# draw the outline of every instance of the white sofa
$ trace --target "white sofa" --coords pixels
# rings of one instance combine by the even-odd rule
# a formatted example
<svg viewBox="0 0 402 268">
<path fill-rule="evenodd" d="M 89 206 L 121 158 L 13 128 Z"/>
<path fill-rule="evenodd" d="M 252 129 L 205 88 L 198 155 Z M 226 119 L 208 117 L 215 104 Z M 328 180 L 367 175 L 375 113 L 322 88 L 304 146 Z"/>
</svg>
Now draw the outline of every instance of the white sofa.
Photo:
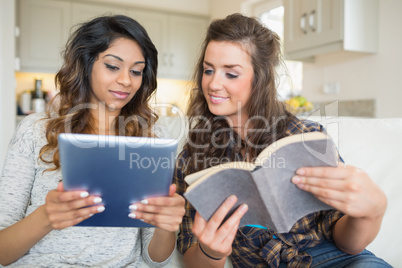
<svg viewBox="0 0 402 268">
<path fill-rule="evenodd" d="M 380 232 L 376 238 L 368 247 L 373 253 L 382 258 L 395 267 L 402 267 L 402 221 L 402 173 L 399 169 L 400 164 L 402 168 L 402 160 L 398 156 L 402 151 L 402 118 L 378 119 L 371 119 L 344 117 L 333 117 L 329 118 L 313 117 L 308 119 L 320 122 L 327 130 L 338 146 L 341 155 L 347 164 L 359 167 L 366 171 L 371 177 L 383 190 L 386 194 L 388 199 L 388 206 L 385 214 Z M 181 140 L 181 145 L 183 144 L 187 126 L 185 120 L 175 117 L 160 118 L 159 124 L 164 125 L 168 130 L 171 136 Z M 174 256 L 168 267 L 182 267 L 182 255 L 176 251 Z M 230 267 L 229 262 L 226 266 Z"/>
</svg>

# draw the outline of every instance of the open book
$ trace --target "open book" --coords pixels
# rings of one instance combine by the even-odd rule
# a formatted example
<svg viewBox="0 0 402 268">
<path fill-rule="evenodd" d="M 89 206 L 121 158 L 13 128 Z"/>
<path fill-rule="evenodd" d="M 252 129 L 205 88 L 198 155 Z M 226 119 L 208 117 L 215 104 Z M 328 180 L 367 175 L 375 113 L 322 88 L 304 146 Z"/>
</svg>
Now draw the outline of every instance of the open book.
<svg viewBox="0 0 402 268">
<path fill-rule="evenodd" d="M 266 148 L 259 154 L 254 163 L 242 162 L 231 162 L 216 166 L 188 175 L 185 179 L 189 186 L 184 194 L 184 196 L 200 214 L 204 219 L 209 220 L 222 203 L 232 194 L 238 196 L 238 201 L 228 214 L 227 218 L 242 204 L 247 204 L 250 208 L 241 220 L 240 226 L 251 225 L 256 225 L 272 229 L 280 233 L 288 232 L 296 222 L 304 216 L 317 211 L 326 210 L 332 208 L 317 199 L 311 194 L 298 188 L 291 182 L 291 178 L 295 175 L 295 171 L 300 167 L 337 166 L 338 162 L 338 155 L 335 145 L 328 135 L 322 132 L 310 132 L 290 136 L 280 139 Z"/>
</svg>

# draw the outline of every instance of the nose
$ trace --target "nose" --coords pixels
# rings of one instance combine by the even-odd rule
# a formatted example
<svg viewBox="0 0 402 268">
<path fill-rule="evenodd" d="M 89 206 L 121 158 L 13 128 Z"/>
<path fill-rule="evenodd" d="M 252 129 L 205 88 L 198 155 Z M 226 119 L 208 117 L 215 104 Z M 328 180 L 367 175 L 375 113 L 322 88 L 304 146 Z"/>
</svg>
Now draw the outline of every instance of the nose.
<svg viewBox="0 0 402 268">
<path fill-rule="evenodd" d="M 124 87 L 126 87 L 130 85 L 131 83 L 130 76 L 129 72 L 123 71 L 121 71 L 118 76 L 116 80 L 116 82 Z"/>
<path fill-rule="evenodd" d="M 214 91 L 217 91 L 222 89 L 223 87 L 223 82 L 219 74 L 218 73 L 214 73 L 211 77 L 211 79 L 209 84 L 209 88 Z"/>
</svg>

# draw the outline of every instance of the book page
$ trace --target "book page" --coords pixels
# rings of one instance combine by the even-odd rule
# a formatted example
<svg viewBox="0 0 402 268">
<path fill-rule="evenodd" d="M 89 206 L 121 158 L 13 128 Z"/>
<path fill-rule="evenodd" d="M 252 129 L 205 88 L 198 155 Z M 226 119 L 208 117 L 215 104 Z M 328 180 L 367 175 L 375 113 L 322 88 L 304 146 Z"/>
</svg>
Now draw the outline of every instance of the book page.
<svg viewBox="0 0 402 268">
<path fill-rule="evenodd" d="M 250 171 L 254 169 L 255 167 L 256 166 L 252 163 L 248 162 L 228 162 L 215 166 L 187 175 L 185 178 L 186 183 L 190 185 L 190 188 L 197 180 L 202 180 L 211 175 L 224 169 L 231 169 L 229 168 L 238 169 L 248 170 Z"/>
<path fill-rule="evenodd" d="M 260 166 L 275 153 L 278 149 L 289 144 L 313 140 L 326 139 L 330 136 L 322 132 L 309 132 L 307 133 L 296 134 L 294 135 L 288 136 L 278 140 L 270 145 L 261 152 L 257 157 L 255 161 L 255 166 Z"/>
</svg>

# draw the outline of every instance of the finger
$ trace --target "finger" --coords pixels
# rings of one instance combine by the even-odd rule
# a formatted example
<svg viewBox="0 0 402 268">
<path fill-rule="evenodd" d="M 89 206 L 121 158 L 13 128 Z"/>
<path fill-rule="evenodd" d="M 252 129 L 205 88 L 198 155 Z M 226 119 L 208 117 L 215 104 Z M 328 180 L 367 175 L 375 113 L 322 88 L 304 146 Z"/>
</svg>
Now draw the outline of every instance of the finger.
<svg viewBox="0 0 402 268">
<path fill-rule="evenodd" d="M 176 192 L 176 186 L 177 185 L 174 184 L 170 185 L 169 190 L 169 197 L 173 197 Z"/>
<path fill-rule="evenodd" d="M 234 239 L 234 235 L 236 234 L 241 219 L 245 214 L 248 210 L 248 206 L 247 204 L 243 204 L 220 226 L 217 232 L 217 241 L 222 242 L 226 240 L 232 241 Z"/>
<path fill-rule="evenodd" d="M 159 215 L 147 213 L 140 213 L 136 212 L 138 213 L 131 213 L 130 212 L 129 217 L 133 219 L 138 219 L 142 221 L 164 229 L 168 227 L 168 231 L 172 231 L 173 226 L 175 226 L 174 229 L 178 228 L 182 220 L 182 217 L 176 216 Z"/>
<path fill-rule="evenodd" d="M 318 199 L 322 202 L 332 207 L 345 213 L 345 202 L 344 204 L 343 200 L 336 200 L 320 197 L 318 195 L 317 199 Z"/>
<path fill-rule="evenodd" d="M 310 177 L 328 178 L 337 179 L 342 179 L 348 176 L 351 172 L 350 167 L 345 165 L 337 167 L 305 167 L 301 168 L 296 171 L 296 174 L 301 176 Z"/>
<path fill-rule="evenodd" d="M 201 233 L 202 233 L 205 228 L 206 224 L 207 226 L 207 221 L 197 212 L 196 212 L 193 224 L 192 231 L 198 238 Z"/>
<path fill-rule="evenodd" d="M 64 190 L 63 182 L 61 180 L 58 184 L 57 189 L 57 191 L 61 192 L 65 191 Z"/>
<path fill-rule="evenodd" d="M 92 216 L 90 215 L 85 216 L 87 217 L 77 218 L 73 220 L 57 222 L 52 223 L 51 225 L 53 229 L 58 230 L 65 229 L 65 228 L 73 226 L 77 224 L 90 217 Z"/>
<path fill-rule="evenodd" d="M 158 197 L 146 199 L 141 201 L 142 202 L 130 205 L 129 208 L 132 210 L 147 212 L 161 214 L 170 214 L 177 210 L 184 215 L 185 211 L 185 201 L 183 197 L 179 194 L 173 193 L 173 195 L 169 197 Z"/>
<path fill-rule="evenodd" d="M 229 231 L 227 235 L 222 241 L 223 244 L 232 245 L 238 230 L 240 222 L 240 219 L 236 224 L 235 223 Z"/>
<path fill-rule="evenodd" d="M 298 176 L 294 176 L 292 179 L 292 183 L 296 184 L 300 189 L 303 189 L 305 185 L 315 186 L 316 187 L 327 188 L 337 190 L 343 190 L 345 187 L 345 183 L 343 180 L 333 179 L 310 177 Z"/>
<path fill-rule="evenodd" d="M 88 197 L 89 195 L 90 194 L 86 191 L 75 191 L 61 192 L 57 191 L 58 195 L 56 199 L 55 198 L 55 202 L 68 202 L 76 200 L 84 199 Z"/>
<path fill-rule="evenodd" d="M 46 201 L 47 206 L 46 207 L 48 213 L 58 213 L 71 211 L 90 206 L 97 205 L 102 203 L 102 199 L 99 197 L 92 196 L 85 198 L 81 198 L 77 200 L 75 199 L 71 201 L 65 202 L 54 202 L 47 200 Z"/>
<path fill-rule="evenodd" d="M 334 190 L 329 188 L 325 188 L 313 186 L 308 184 L 298 184 L 297 186 L 301 189 L 303 190 L 311 193 L 318 198 L 325 199 L 329 201 L 335 201 L 335 200 L 339 201 L 346 200 L 347 198 L 347 193 L 343 191 L 339 190 Z"/>
<path fill-rule="evenodd" d="M 54 224 L 59 225 L 60 223 L 67 222 L 75 222 L 75 224 L 74 225 L 86 218 L 98 213 L 102 213 L 105 209 L 106 208 L 102 205 L 98 206 L 96 206 L 88 207 L 80 209 L 72 210 L 65 212 L 52 213 L 48 214 L 49 221 L 52 223 L 52 227 Z"/>
<path fill-rule="evenodd" d="M 208 222 L 205 228 L 205 230 L 210 232 L 215 234 L 215 230 L 217 230 L 230 210 L 235 204 L 237 201 L 237 197 L 233 195 L 228 197 L 225 201 L 218 209 L 213 215 Z"/>
</svg>

